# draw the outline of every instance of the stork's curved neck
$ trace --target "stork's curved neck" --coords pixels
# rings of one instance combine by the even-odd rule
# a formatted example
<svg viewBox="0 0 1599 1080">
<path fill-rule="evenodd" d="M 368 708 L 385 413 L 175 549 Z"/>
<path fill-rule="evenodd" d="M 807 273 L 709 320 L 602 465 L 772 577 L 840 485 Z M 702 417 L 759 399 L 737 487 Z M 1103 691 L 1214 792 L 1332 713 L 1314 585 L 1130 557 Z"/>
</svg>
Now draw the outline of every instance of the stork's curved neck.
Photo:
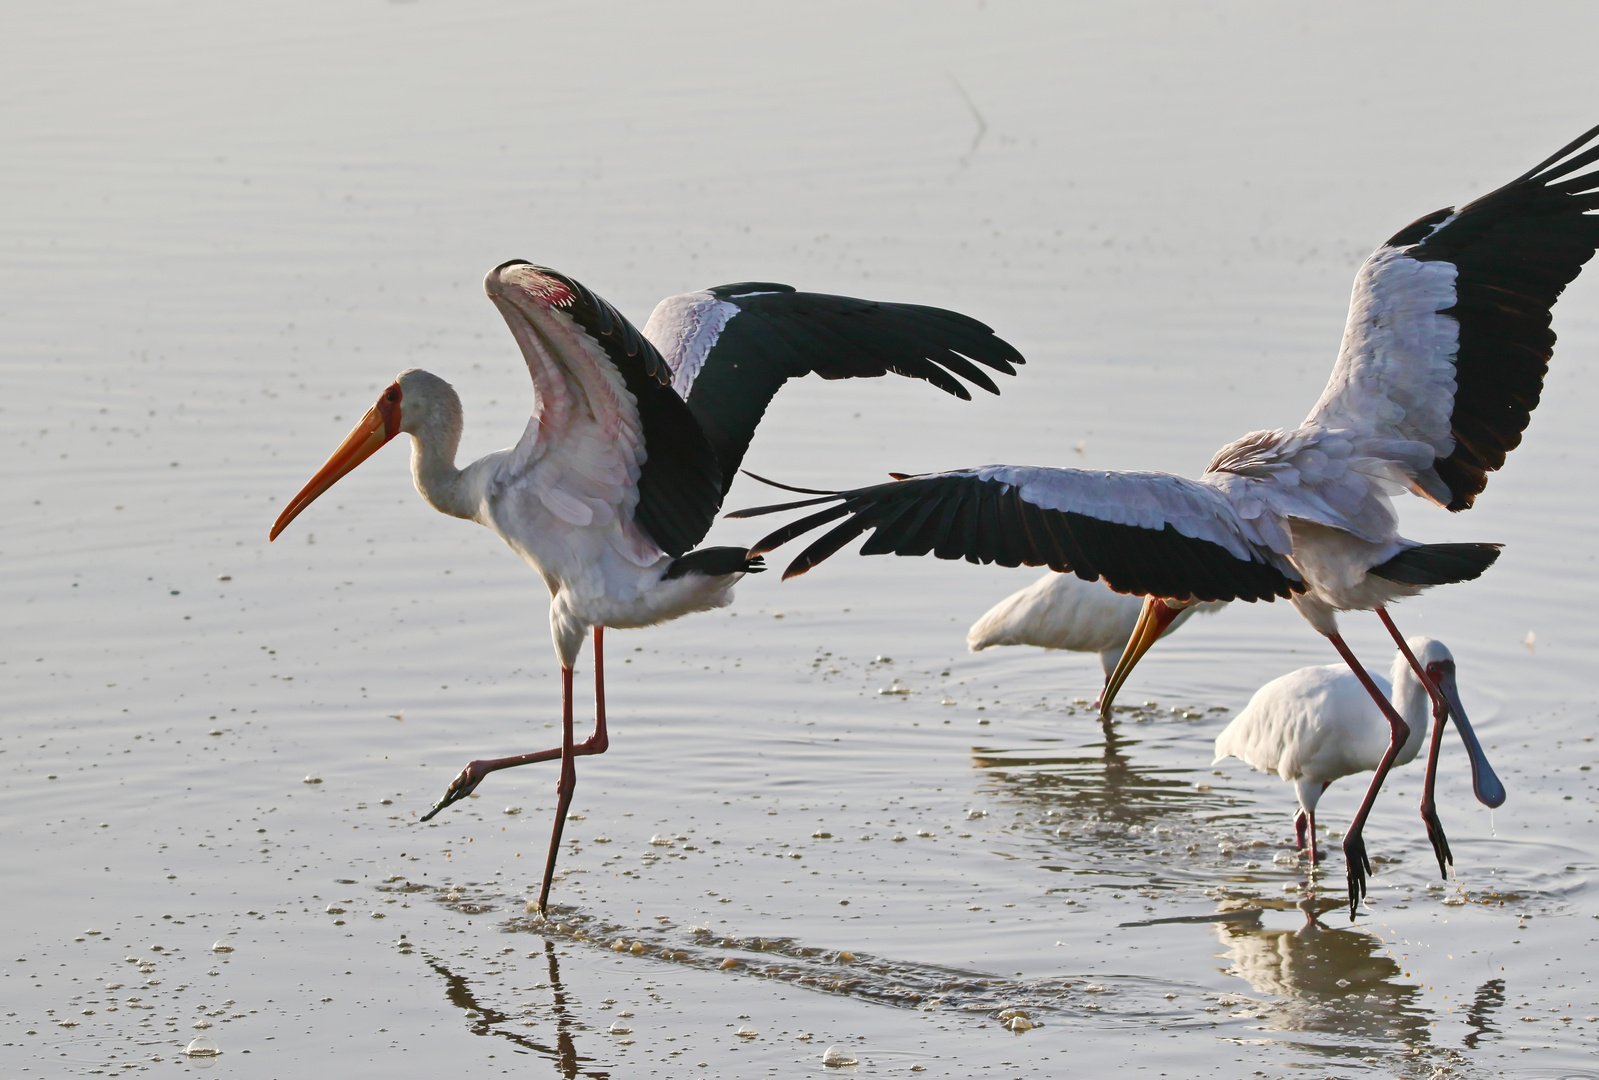
<svg viewBox="0 0 1599 1080">
<path fill-rule="evenodd" d="M 415 487 L 434 508 L 452 516 L 471 519 L 476 517 L 481 501 L 472 481 L 473 469 L 457 469 L 455 461 L 463 426 L 459 398 L 447 383 L 420 371 L 403 373 L 400 384 L 406 393 L 402 406 L 402 428 L 413 437 L 411 464 Z"/>
</svg>

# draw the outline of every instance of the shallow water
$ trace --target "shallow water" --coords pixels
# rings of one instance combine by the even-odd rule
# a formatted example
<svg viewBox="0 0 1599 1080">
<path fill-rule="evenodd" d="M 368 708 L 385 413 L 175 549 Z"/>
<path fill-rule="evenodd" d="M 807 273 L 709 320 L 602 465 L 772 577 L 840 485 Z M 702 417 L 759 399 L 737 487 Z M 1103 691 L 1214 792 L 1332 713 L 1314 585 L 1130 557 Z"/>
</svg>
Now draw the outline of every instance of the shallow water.
<svg viewBox="0 0 1599 1080">
<path fill-rule="evenodd" d="M 1463 697 L 1511 794 L 1496 813 L 1475 804 L 1454 743 L 1440 792 L 1457 878 L 1439 883 L 1414 809 L 1420 770 L 1397 772 L 1367 834 L 1379 862 L 1370 907 L 1354 927 L 1340 910 L 1341 860 L 1319 882 L 1288 860 L 1289 788 L 1209 752 L 1218 727 L 1267 678 L 1332 656 L 1291 610 L 1263 604 L 1193 621 L 1140 666 L 1109 736 L 1080 704 L 1099 681 L 1096 659 L 1013 649 L 965 655 L 964 627 L 1033 572 L 842 556 L 801 580 L 747 579 L 734 608 L 610 638 L 611 753 L 583 763 L 552 927 L 525 914 L 548 834 L 554 772 L 504 773 L 428 826 L 416 822 L 468 757 L 553 741 L 558 691 L 539 583 L 484 530 L 441 519 L 412 494 L 402 451 L 382 453 L 267 546 L 266 527 L 386 380 L 418 363 L 455 381 L 467 405 L 466 456 L 512 441 L 526 419 L 526 378 L 478 277 L 508 257 L 567 270 L 641 320 L 662 294 L 751 277 L 962 308 L 999 328 L 1032 361 L 1001 398 L 964 404 L 905 383 L 792 385 L 775 403 L 747 460 L 753 470 L 812 486 L 995 460 L 1197 470 L 1227 438 L 1302 416 L 1330 366 L 1354 268 L 1369 248 L 1418 215 L 1500 184 L 1592 123 L 1588 8 L 1542 8 L 1537 34 L 1497 10 L 1147 6 L 1096 13 L 1043 6 L 813 6 L 791 23 L 742 7 L 563 9 L 412 4 L 245 8 L 56 6 L 15 13 L 3 59 L 3 399 L 0 843 L 10 884 L 0 976 L 0 1060 L 9 1076 L 205 1071 L 239 1077 L 511 1070 L 587 1076 L 820 1074 L 828 1046 L 848 1048 L 859 1075 L 1052 1076 L 1125 1065 L 1155 1075 L 1595 1076 L 1593 813 L 1595 596 L 1587 463 L 1599 348 L 1599 287 L 1583 277 L 1556 308 L 1557 358 L 1527 440 L 1469 515 L 1404 506 L 1411 536 L 1507 542 L 1491 575 L 1399 608 L 1401 627 L 1445 638 L 1459 659 Z M 1375 619 L 1348 618 L 1348 637 L 1375 667 L 1390 655 Z M 1329 791 L 1320 819 L 1336 831 L 1359 799 L 1351 781 Z M 721 522 L 712 542 L 749 542 L 752 523 Z M 179 1053 L 199 1033 L 221 1046 L 213 1060 Z M 728 505 L 769 501 L 743 480 Z"/>
</svg>

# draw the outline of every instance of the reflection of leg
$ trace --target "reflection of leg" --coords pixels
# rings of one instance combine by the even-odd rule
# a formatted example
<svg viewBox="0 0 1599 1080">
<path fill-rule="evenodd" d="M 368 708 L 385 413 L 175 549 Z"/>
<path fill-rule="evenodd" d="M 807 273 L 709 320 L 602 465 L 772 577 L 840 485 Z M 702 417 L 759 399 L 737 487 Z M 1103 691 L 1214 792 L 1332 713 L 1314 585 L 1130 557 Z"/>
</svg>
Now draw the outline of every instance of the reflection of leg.
<svg viewBox="0 0 1599 1080">
<path fill-rule="evenodd" d="M 1351 920 L 1355 917 L 1358 904 L 1366 895 L 1366 881 L 1371 872 L 1371 865 L 1364 845 L 1363 830 L 1376 798 L 1400 748 L 1408 739 L 1409 727 L 1390 702 L 1378 689 L 1368 673 L 1338 634 L 1331 634 L 1329 639 L 1388 721 L 1390 728 L 1390 742 L 1379 763 L 1365 797 L 1346 834 L 1343 846 L 1345 857 Z"/>
<path fill-rule="evenodd" d="M 1422 667 L 1384 607 L 1377 607 L 1377 614 L 1394 639 L 1403 655 L 1427 691 L 1432 703 L 1434 720 L 1420 809 L 1432 847 L 1439 864 L 1441 876 L 1447 878 L 1446 864 L 1452 865 L 1452 855 L 1440 820 L 1437 815 L 1434 794 L 1437 767 L 1444 726 L 1449 718 L 1449 706 L 1447 700 Z"/>
</svg>

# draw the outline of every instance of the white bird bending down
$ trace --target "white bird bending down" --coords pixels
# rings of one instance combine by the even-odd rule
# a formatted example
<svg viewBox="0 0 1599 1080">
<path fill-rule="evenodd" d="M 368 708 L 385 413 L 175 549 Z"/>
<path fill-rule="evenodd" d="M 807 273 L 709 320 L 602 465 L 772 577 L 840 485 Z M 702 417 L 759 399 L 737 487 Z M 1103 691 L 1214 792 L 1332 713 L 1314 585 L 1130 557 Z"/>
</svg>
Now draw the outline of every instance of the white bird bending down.
<svg viewBox="0 0 1599 1080">
<path fill-rule="evenodd" d="M 1496 559 L 1497 544 L 1420 544 L 1399 535 L 1391 495 L 1409 490 L 1451 510 L 1466 510 L 1517 444 L 1538 401 L 1555 338 L 1549 327 L 1551 306 L 1599 245 L 1599 172 L 1576 173 L 1599 159 L 1596 127 L 1512 182 L 1456 210 L 1439 210 L 1406 227 L 1375 251 L 1357 274 L 1343 342 L 1328 385 L 1304 422 L 1293 430 L 1254 431 L 1218 451 L 1198 481 L 1164 473 L 1107 472 L 997 465 L 916 477 L 739 514 L 743 516 L 835 501 L 834 505 L 778 530 L 750 550 L 758 555 L 822 525 L 844 517 L 789 564 L 785 578 L 804 572 L 868 530 L 875 530 L 860 551 L 1047 566 L 1147 597 L 1140 623 L 1101 701 L 1108 708 L 1127 673 L 1179 611 L 1197 601 L 1290 599 L 1363 681 L 1367 674 L 1338 633 L 1336 612 L 1375 609 L 1401 650 L 1406 646 L 1384 607 L 1427 587 L 1476 578 Z M 1344 840 L 1352 916 L 1370 871 L 1361 831 L 1384 777 L 1409 728 L 1374 684 L 1365 686 L 1391 726 L 1390 747 Z M 1422 807 L 1436 851 L 1444 858 L 1442 827 L 1430 807 Z"/>
<path fill-rule="evenodd" d="M 1215 765 L 1231 756 L 1295 784 L 1299 808 L 1295 816 L 1295 833 L 1300 849 L 1307 850 L 1312 866 L 1317 862 L 1315 817 L 1318 799 L 1334 780 L 1380 766 L 1391 739 L 1390 725 L 1354 674 L 1344 665 L 1308 666 L 1276 678 L 1261 687 L 1215 740 Z M 1433 733 L 1429 761 L 1435 760 L 1451 712 L 1470 758 L 1476 787 L 1489 794 L 1489 806 L 1504 802 L 1504 791 L 1487 760 L 1459 702 L 1454 658 L 1446 646 L 1421 635 L 1408 640 L 1409 650 L 1450 705 L 1446 708 L 1432 707 Z M 1394 768 L 1414 760 L 1426 735 L 1430 693 L 1411 667 L 1406 652 L 1396 652 L 1389 681 L 1368 670 L 1368 679 L 1386 694 L 1410 731 L 1390 763 Z M 1429 805 L 1433 799 L 1430 768 L 1422 802 Z M 1448 853 L 1447 844 L 1440 855 L 1440 872 Z"/>
<path fill-rule="evenodd" d="M 1106 686 L 1137 624 L 1142 605 L 1141 598 L 1111 590 L 1102 583 L 1085 581 L 1073 574 L 1050 572 L 996 604 L 973 624 L 967 634 L 968 649 L 975 653 L 995 646 L 1024 645 L 1078 652 L 1098 653 Z M 1169 635 L 1194 613 L 1211 613 L 1226 607 L 1226 601 L 1203 602 L 1182 609 L 1160 636 Z"/>
<path fill-rule="evenodd" d="M 485 288 L 519 345 L 533 381 L 533 415 L 517 444 L 457 469 L 454 460 L 462 431 L 461 403 L 448 382 L 419 368 L 404 370 L 276 521 L 273 539 L 310 503 L 401 431 L 413 436 L 412 470 L 417 490 L 439 511 L 488 526 L 543 577 L 549 590 L 551 632 L 562 675 L 563 744 L 557 749 L 470 762 L 424 819 L 467 795 L 492 771 L 559 757 L 562 762 L 556 817 L 538 904 L 545 909 L 567 810 L 575 789 L 575 756 L 604 753 L 608 746 L 604 701 L 602 634 L 604 627 L 641 627 L 730 603 L 733 583 L 762 564 L 740 547 L 692 549 L 707 533 L 766 406 L 785 380 L 813 372 L 830 379 L 898 374 L 923 379 L 962 399 L 971 396 L 956 375 L 997 394 L 997 386 L 978 364 L 1012 375 L 1021 355 L 982 323 L 948 310 L 809 293 L 773 283 L 742 283 L 669 298 L 659 304 L 642 334 L 602 298 L 558 272 L 513 259 L 487 274 Z M 593 736 L 574 744 L 572 670 L 590 627 L 594 638 L 596 720 Z"/>
</svg>

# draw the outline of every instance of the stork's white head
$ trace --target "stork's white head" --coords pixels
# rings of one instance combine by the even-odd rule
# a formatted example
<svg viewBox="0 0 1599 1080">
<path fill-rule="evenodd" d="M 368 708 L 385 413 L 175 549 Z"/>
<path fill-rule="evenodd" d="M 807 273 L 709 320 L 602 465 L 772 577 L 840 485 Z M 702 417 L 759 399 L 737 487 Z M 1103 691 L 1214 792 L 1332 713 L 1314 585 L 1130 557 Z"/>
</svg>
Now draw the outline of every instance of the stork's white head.
<svg viewBox="0 0 1599 1080">
<path fill-rule="evenodd" d="M 447 451 L 445 458 L 452 461 L 462 428 L 461 406 L 457 394 L 447 382 L 424 370 L 412 368 L 401 373 L 384 391 L 324 464 L 281 513 L 268 535 L 274 540 L 293 519 L 322 494 L 402 431 L 415 437 L 419 445 L 428 444 Z"/>
</svg>

